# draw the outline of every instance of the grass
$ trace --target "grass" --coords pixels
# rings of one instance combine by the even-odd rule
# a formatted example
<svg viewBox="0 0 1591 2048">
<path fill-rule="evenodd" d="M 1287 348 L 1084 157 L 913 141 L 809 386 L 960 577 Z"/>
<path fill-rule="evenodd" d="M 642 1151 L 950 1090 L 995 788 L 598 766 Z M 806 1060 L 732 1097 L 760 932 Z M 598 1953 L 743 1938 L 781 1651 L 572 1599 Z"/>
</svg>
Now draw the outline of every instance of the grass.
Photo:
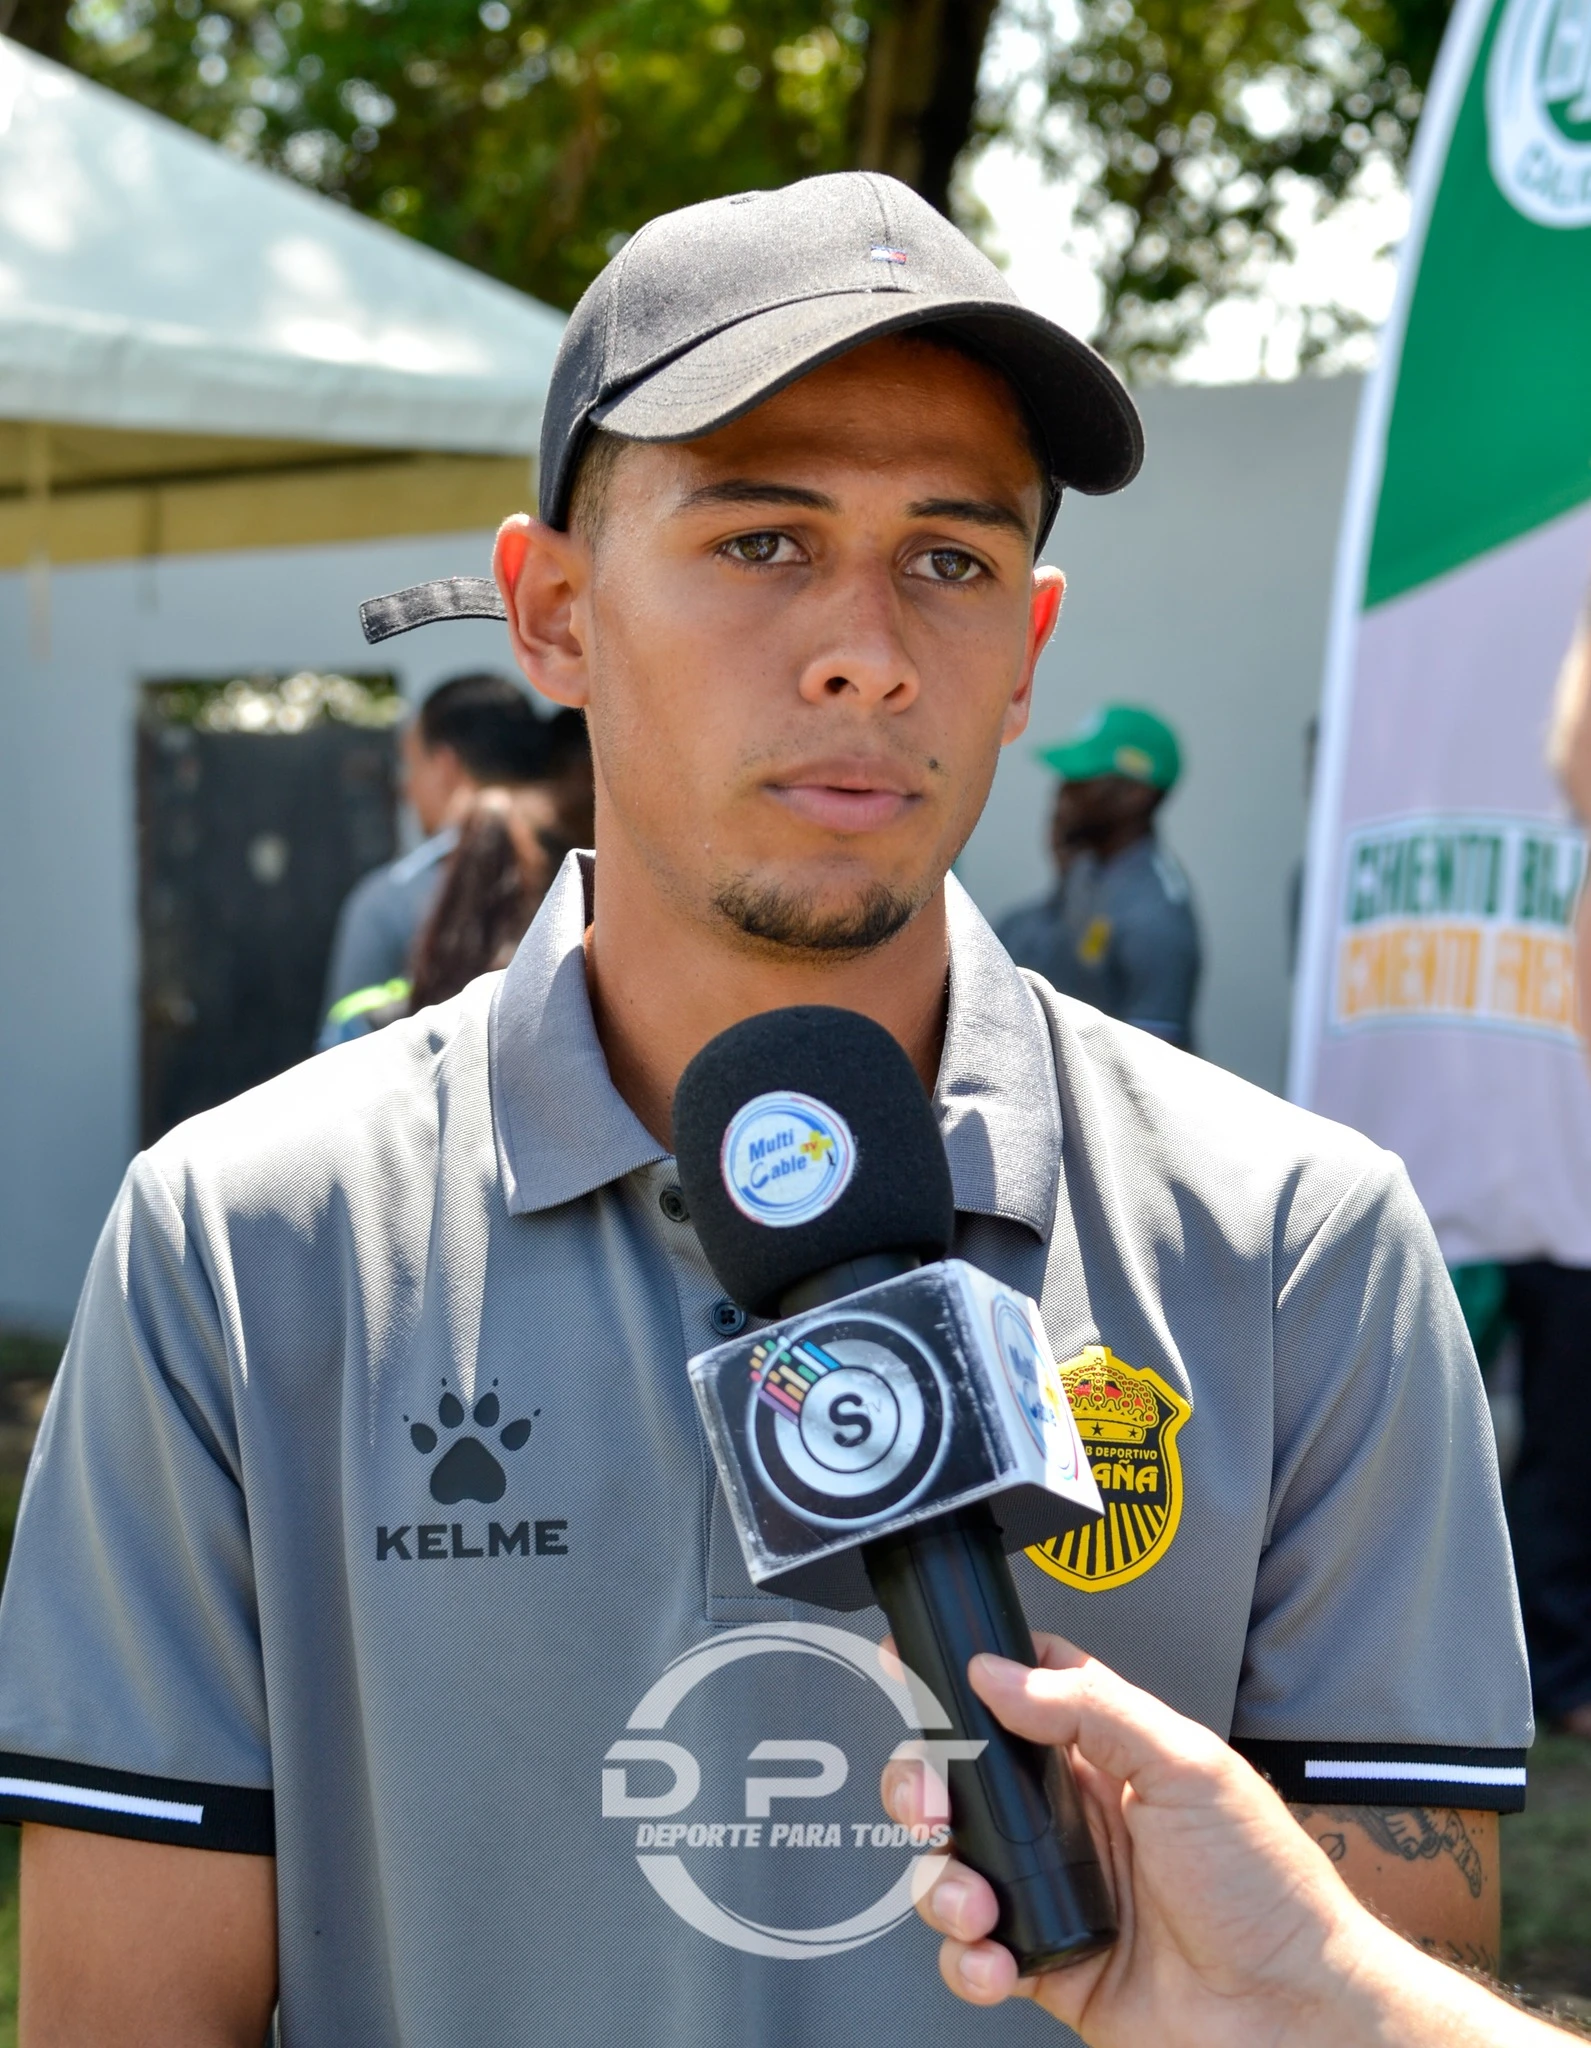
<svg viewBox="0 0 1591 2048">
<path fill-rule="evenodd" d="M 1503 1822 L 1504 1976 L 1535 1996 L 1583 2020 L 1591 2020 L 1591 1742 L 1547 1734 L 1539 1739 L 1531 1755 L 1529 1805 L 1526 1814 Z"/>
<path fill-rule="evenodd" d="M 65 1344 L 62 1338 L 34 1331 L 0 1326 L 0 1379 L 53 1376 Z"/>
<path fill-rule="evenodd" d="M 1506 1819 L 1502 1826 L 1504 1915 L 1503 1976 L 1539 2003 L 1583 2022 L 1591 2022 L 1591 1743 L 1545 1735 L 1531 1752 L 1529 1808 L 1525 1814 Z M 40 1388 L 58 1364 L 61 1341 L 33 1333 L 0 1329 L 0 1578 L 8 1559 L 25 1463 L 26 1422 L 36 1415 Z M 15 2048 L 17 1975 L 17 1831 L 0 1824 L 0 2048 Z"/>
</svg>

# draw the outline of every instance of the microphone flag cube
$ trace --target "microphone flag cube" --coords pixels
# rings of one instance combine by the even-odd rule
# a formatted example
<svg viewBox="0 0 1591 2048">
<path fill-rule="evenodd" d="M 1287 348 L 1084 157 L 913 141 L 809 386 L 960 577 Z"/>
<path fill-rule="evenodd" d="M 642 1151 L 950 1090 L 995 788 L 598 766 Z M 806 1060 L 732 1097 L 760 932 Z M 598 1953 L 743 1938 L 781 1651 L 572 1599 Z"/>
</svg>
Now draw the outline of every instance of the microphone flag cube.
<svg viewBox="0 0 1591 2048">
<path fill-rule="evenodd" d="M 1103 1509 L 1035 1303 L 975 1268 L 951 1258 L 910 1271 L 704 1352 L 689 1361 L 689 1374 L 750 1576 L 760 1588 L 847 1611 L 874 1604 L 860 1546 L 960 1508 L 990 1502 L 1008 1551 L 1041 1542 L 1101 1516 Z"/>
</svg>

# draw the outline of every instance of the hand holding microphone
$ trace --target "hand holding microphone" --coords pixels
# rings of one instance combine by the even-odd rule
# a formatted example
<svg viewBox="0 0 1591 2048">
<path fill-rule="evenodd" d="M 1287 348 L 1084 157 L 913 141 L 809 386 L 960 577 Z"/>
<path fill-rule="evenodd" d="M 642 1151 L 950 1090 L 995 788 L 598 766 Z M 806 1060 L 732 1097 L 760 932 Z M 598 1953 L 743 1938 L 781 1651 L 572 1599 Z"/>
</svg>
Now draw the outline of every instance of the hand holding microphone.
<svg viewBox="0 0 1591 2048">
<path fill-rule="evenodd" d="M 1097 2048 L 1274 2048 L 1386 2048 L 1551 2048 L 1569 2037 L 1415 1948 L 1361 1905 L 1269 1786 L 1227 1744 L 1056 1636 L 1039 1636 L 1037 1669 L 980 1659 L 973 1683 L 1006 1727 L 1035 1742 L 1061 1745 L 1076 1762 L 1082 1795 L 1110 1855 L 1122 1925 L 1115 1948 L 1075 1968 L 1020 1980 L 1013 1957 L 992 1939 L 999 1911 L 989 1887 L 970 1869 L 951 1864 L 917 1910 L 943 1936 L 940 1970 L 952 1992 L 978 2006 L 1024 1995 Z M 917 1768 L 892 1762 L 885 1771 L 884 1802 L 893 1819 L 911 1825 L 924 1818 L 924 1789 Z"/>
<path fill-rule="evenodd" d="M 983 1651 L 1029 1665 L 1034 1651 L 1005 1554 L 1100 1515 L 1100 1504 L 1033 1303 L 960 1261 L 946 1259 L 955 1220 L 948 1165 L 930 1103 L 905 1053 L 883 1028 L 849 1011 L 800 1007 L 753 1018 L 720 1035 L 691 1062 L 676 1093 L 673 1127 L 682 1188 L 706 1256 L 731 1297 L 778 1323 L 691 1360 L 691 1379 L 750 1574 L 757 1585 L 846 1610 L 881 1604 L 917 1697 L 930 1747 L 945 1758 L 956 1852 L 988 1881 L 998 1905 L 997 1936 L 1028 1972 L 1056 1968 L 1095 1953 L 1115 1938 L 1113 1909 L 1064 1755 L 1008 1733 L 968 1681 L 969 1660 Z"/>
</svg>

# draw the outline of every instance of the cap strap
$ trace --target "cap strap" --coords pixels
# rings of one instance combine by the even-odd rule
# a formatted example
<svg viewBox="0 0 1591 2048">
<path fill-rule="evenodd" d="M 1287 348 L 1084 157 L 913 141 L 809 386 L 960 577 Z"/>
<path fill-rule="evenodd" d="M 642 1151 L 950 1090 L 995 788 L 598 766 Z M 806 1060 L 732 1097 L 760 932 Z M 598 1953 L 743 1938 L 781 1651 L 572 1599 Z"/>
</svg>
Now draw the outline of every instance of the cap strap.
<svg viewBox="0 0 1591 2048">
<path fill-rule="evenodd" d="M 360 621 L 367 642 L 374 644 L 425 624 L 455 619 L 506 619 L 507 614 L 495 584 L 490 579 L 474 577 L 439 579 L 367 600 L 360 607 Z"/>
</svg>

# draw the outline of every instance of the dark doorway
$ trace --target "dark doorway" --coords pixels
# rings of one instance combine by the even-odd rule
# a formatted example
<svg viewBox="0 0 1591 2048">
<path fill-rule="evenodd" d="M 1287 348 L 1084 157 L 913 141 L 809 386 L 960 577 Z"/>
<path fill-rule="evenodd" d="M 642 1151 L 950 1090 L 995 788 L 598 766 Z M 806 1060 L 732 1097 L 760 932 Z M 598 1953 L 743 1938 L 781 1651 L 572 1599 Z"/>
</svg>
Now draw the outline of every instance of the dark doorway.
<svg viewBox="0 0 1591 2048">
<path fill-rule="evenodd" d="M 336 913 L 353 882 L 396 850 L 396 724 L 403 710 L 390 677 L 299 676 L 149 684 L 142 693 L 137 752 L 141 961 L 141 1142 L 146 1146 L 181 1120 L 237 1094 L 308 1056 L 313 1048 Z"/>
</svg>

